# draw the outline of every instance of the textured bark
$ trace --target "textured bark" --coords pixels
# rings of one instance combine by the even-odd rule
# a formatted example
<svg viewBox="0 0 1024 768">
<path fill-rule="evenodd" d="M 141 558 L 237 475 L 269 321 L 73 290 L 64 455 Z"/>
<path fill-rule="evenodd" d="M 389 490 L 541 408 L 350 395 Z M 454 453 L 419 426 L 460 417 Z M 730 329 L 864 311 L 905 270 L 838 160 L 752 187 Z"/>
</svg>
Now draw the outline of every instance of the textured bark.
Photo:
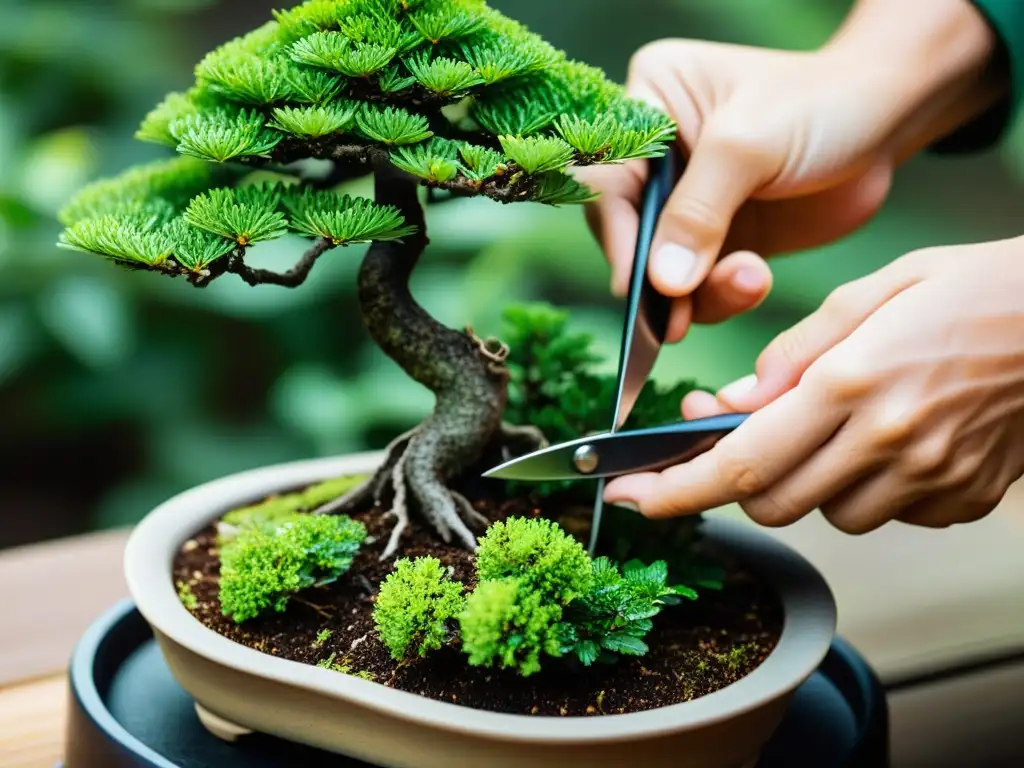
<svg viewBox="0 0 1024 768">
<path fill-rule="evenodd" d="M 430 523 L 446 542 L 455 536 L 468 547 L 475 547 L 476 537 L 467 523 L 479 526 L 482 519 L 462 497 L 450 491 L 449 484 L 484 455 L 490 446 L 502 440 L 502 417 L 506 404 L 508 373 L 504 360 L 505 349 L 472 334 L 449 329 L 430 316 L 410 294 L 409 279 L 428 242 L 422 206 L 417 197 L 417 182 L 386 161 L 375 166 L 376 202 L 397 207 L 408 222 L 418 227 L 417 233 L 399 242 L 378 242 L 369 248 L 358 275 L 358 296 L 364 321 L 373 341 L 411 377 L 428 388 L 437 396 L 433 412 L 419 427 L 389 445 L 387 458 L 376 475 L 343 499 L 324 506 L 319 512 L 340 512 L 371 502 L 383 502 L 382 496 L 390 490 L 396 524 L 384 557 L 394 554 L 411 511 Z"/>
</svg>

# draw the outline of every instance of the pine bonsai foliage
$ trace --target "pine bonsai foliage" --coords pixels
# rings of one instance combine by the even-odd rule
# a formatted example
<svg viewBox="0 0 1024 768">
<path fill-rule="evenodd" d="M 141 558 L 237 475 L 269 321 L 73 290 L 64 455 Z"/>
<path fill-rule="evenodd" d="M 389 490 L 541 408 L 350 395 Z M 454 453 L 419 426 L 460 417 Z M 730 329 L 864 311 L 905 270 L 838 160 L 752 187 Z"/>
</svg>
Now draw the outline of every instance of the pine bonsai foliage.
<svg viewBox="0 0 1024 768">
<path fill-rule="evenodd" d="M 521 25 L 489 8 L 482 0 L 312 0 L 284 10 L 261 27 L 210 52 L 196 67 L 193 87 L 170 95 L 144 118 L 137 138 L 175 150 L 179 157 L 138 167 L 83 189 L 62 212 L 62 246 L 107 257 L 120 265 L 181 277 L 200 287 L 231 272 L 250 284 L 301 285 L 321 257 L 340 246 L 370 242 L 358 276 L 360 309 L 371 338 L 411 376 L 436 394 L 436 409 L 423 424 L 395 442 L 377 476 L 320 511 L 346 511 L 377 501 L 390 505 L 397 521 L 384 556 L 392 556 L 414 510 L 445 538 L 473 547 L 481 519 L 449 485 L 487 452 L 509 440 L 543 442 L 537 429 L 502 427 L 508 375 L 505 344 L 440 326 L 410 297 L 409 278 L 428 241 L 417 185 L 504 202 L 581 203 L 593 196 L 567 173 L 572 167 L 660 155 L 676 130 L 667 115 L 629 97 L 598 70 L 570 59 Z M 289 235 L 310 241 L 292 269 L 280 273 L 253 267 L 246 260 L 254 245 Z M 368 174 L 375 176 L 375 200 L 358 199 L 335 191 L 339 183 Z M 328 161 L 327 174 L 312 175 L 309 159 Z M 272 181 L 253 182 L 254 170 L 272 171 Z"/>
</svg>

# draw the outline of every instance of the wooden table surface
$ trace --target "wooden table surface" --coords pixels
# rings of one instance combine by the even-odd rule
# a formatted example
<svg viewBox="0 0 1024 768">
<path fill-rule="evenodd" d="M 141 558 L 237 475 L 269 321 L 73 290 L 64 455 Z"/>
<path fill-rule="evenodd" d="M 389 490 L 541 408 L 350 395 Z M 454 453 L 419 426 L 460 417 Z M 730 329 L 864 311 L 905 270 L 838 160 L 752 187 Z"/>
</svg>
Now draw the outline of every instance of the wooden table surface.
<svg viewBox="0 0 1024 768">
<path fill-rule="evenodd" d="M 1024 652 L 1024 511 L 1024 484 L 1017 484 L 994 513 L 979 523 L 938 531 L 892 525 L 864 537 L 850 537 L 833 530 L 816 514 L 789 528 L 769 531 L 807 556 L 824 573 L 839 603 L 839 631 L 866 656 L 885 680 L 964 657 L 1012 648 Z M 0 600 L 5 620 L 0 627 L 0 768 L 51 768 L 61 758 L 66 700 L 65 668 L 76 641 L 95 618 L 127 594 L 120 569 L 127 531 L 112 531 L 0 552 Z M 936 742 L 935 715 L 928 709 L 890 696 L 895 740 Z M 975 708 L 996 707 L 988 722 L 1007 709 L 1022 711 L 1015 698 L 1024 687 L 1024 679 L 1013 682 L 1003 676 L 1007 690 L 998 706 L 991 687 L 982 690 Z M 936 767 L 938 763 L 906 760 L 903 765 Z M 741 517 L 735 507 L 713 513 Z"/>
<path fill-rule="evenodd" d="M 67 688 L 65 670 L 76 641 L 97 616 L 127 595 L 121 568 L 126 531 L 118 530 L 18 548 L 0 553 L 0 604 L 4 611 L 4 623 L 0 628 L 0 768 L 52 768 L 62 755 Z"/>
</svg>

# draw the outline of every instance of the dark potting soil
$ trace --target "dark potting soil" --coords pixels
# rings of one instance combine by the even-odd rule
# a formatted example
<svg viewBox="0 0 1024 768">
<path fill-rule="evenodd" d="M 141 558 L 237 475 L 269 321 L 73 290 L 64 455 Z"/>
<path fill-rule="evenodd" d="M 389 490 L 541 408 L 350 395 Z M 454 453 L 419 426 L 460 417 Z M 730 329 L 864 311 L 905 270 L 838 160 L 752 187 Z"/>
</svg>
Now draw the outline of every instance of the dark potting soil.
<svg viewBox="0 0 1024 768">
<path fill-rule="evenodd" d="M 729 562 L 723 590 L 701 590 L 699 599 L 663 609 L 646 640 L 651 649 L 644 657 L 623 657 L 618 663 L 587 668 L 558 659 L 542 657 L 542 671 L 524 679 L 511 671 L 468 666 L 465 655 L 449 648 L 405 663 L 396 663 L 376 635 L 372 615 L 376 585 L 391 571 L 394 562 L 377 560 L 393 523 L 380 509 L 352 515 L 363 522 L 376 541 L 362 550 L 348 572 L 334 584 L 308 590 L 293 598 L 284 613 L 274 613 L 238 625 L 222 615 L 218 598 L 219 560 L 212 525 L 184 545 L 174 561 L 174 581 L 188 583 L 196 601 L 191 610 L 198 620 L 221 635 L 262 652 L 304 663 L 330 666 L 340 673 L 355 674 L 390 687 L 465 706 L 508 713 L 553 716 L 599 715 L 642 711 L 690 700 L 718 690 L 750 673 L 775 647 L 782 628 L 782 611 L 776 595 Z M 472 588 L 474 581 L 471 554 L 459 547 L 446 545 L 430 532 L 413 525 L 403 541 L 402 556 L 432 555 L 454 568 L 454 577 Z M 521 499 L 499 503 L 481 501 L 474 505 L 492 521 L 511 516 L 538 516 L 540 511 Z M 585 541 L 588 526 L 581 515 L 574 526 L 560 523 Z M 325 641 L 316 642 L 323 629 L 331 631 Z"/>
</svg>

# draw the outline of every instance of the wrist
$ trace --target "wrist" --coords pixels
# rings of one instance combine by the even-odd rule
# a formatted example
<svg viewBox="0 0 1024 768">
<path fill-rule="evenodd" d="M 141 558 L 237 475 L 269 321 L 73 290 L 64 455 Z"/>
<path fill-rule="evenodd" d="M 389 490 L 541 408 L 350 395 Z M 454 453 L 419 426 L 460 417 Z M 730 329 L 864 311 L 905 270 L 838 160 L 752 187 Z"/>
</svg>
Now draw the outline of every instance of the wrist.
<svg viewBox="0 0 1024 768">
<path fill-rule="evenodd" d="M 860 0 L 838 33 L 820 50 L 821 57 L 854 73 L 864 92 L 876 98 L 877 114 L 884 116 L 886 124 L 878 127 L 888 138 L 888 145 L 896 161 L 907 157 L 973 119 L 1006 95 L 1009 83 L 1005 74 L 992 67 L 999 41 L 985 18 L 970 0 Z"/>
</svg>

